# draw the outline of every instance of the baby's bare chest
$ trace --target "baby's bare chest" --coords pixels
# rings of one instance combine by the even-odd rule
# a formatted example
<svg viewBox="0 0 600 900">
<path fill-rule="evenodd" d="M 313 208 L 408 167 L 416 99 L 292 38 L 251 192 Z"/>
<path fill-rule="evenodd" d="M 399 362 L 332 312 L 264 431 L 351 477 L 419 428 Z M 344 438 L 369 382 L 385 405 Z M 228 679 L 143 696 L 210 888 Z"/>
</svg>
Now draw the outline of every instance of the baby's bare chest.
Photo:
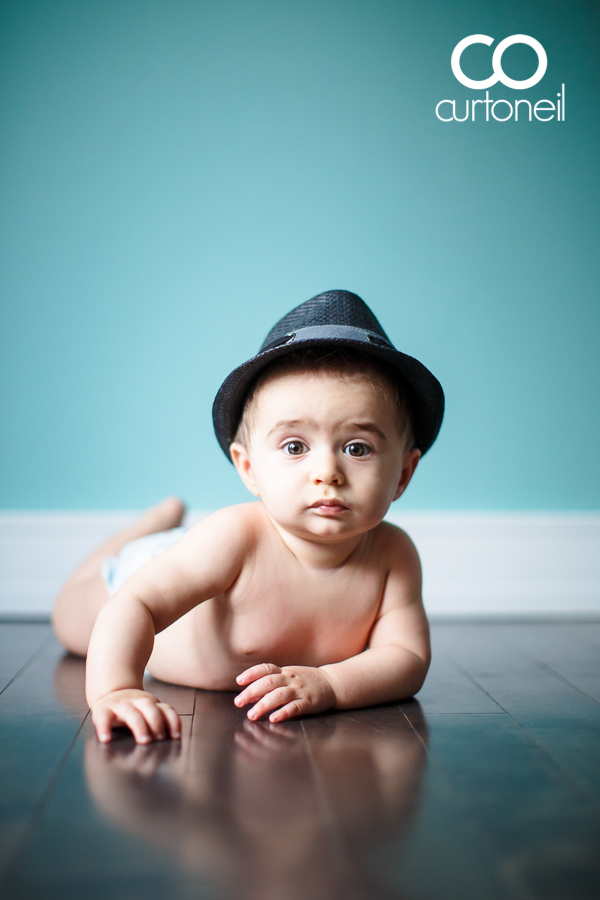
<svg viewBox="0 0 600 900">
<path fill-rule="evenodd" d="M 292 665 L 318 666 L 347 659 L 366 649 L 369 636 L 381 606 L 386 580 L 385 568 L 367 560 L 334 572 L 306 572 L 298 567 L 289 568 L 274 554 L 268 554 L 245 568 L 231 589 L 200 604 L 157 636 L 149 667 L 152 674 L 162 679 L 213 689 L 235 689 L 235 676 L 256 663 L 271 662 L 281 666 Z"/>
<path fill-rule="evenodd" d="M 385 584 L 384 574 L 368 569 L 329 574 L 278 571 L 275 567 L 260 578 L 255 577 L 234 587 L 230 592 L 212 601 L 215 626 L 233 654 L 250 660 L 267 658 L 279 664 L 290 664 L 293 658 L 297 664 L 319 665 L 344 659 L 363 650 L 379 609 Z"/>
</svg>

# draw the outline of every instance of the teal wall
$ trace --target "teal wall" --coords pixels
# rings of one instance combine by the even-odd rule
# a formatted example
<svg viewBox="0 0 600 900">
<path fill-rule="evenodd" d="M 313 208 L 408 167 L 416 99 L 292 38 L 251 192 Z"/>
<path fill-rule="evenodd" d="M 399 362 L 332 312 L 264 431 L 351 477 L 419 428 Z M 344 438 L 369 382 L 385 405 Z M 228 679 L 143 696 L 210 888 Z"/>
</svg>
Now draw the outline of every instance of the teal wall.
<svg viewBox="0 0 600 900">
<path fill-rule="evenodd" d="M 127 508 L 144 506 L 168 493 L 181 493 L 194 507 L 216 507 L 246 498 L 212 433 L 210 410 L 215 391 L 232 367 L 254 353 L 274 319 L 315 293 L 339 286 L 362 294 L 398 346 L 421 359 L 443 381 L 448 413 L 439 441 L 425 459 L 403 503 L 413 509 L 587 509 L 600 507 L 599 314 L 600 7 L 594 2 L 513 2 L 414 0 L 15 0 L 1 4 L 1 376 L 0 506 L 7 508 Z M 525 92 L 496 85 L 492 97 L 553 98 L 566 83 L 566 122 L 441 123 L 433 113 L 438 100 L 481 96 L 456 82 L 450 68 L 450 53 L 459 39 L 478 31 L 499 40 L 516 32 L 532 35 L 545 46 L 550 64 L 542 82 Z M 523 45 L 508 49 L 503 60 L 507 75 L 524 79 L 535 69 L 535 53 Z M 481 79 L 490 72 L 491 51 L 481 45 L 464 52 L 463 70 Z"/>
</svg>

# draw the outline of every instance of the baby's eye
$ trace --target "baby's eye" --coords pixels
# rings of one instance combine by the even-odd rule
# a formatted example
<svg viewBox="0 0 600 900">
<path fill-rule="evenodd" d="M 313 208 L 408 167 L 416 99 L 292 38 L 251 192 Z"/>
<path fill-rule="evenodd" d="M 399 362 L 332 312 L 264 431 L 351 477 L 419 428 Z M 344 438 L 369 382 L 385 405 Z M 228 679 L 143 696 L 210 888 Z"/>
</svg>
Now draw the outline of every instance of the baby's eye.
<svg viewBox="0 0 600 900">
<path fill-rule="evenodd" d="M 306 452 L 307 448 L 303 442 L 294 440 L 289 442 L 285 444 L 283 448 L 286 453 L 291 456 L 299 456 Z"/>
<path fill-rule="evenodd" d="M 371 452 L 371 448 L 365 444 L 361 442 L 352 442 L 344 448 L 344 452 L 348 455 L 352 457 L 357 458 L 363 457 L 367 455 Z"/>
</svg>

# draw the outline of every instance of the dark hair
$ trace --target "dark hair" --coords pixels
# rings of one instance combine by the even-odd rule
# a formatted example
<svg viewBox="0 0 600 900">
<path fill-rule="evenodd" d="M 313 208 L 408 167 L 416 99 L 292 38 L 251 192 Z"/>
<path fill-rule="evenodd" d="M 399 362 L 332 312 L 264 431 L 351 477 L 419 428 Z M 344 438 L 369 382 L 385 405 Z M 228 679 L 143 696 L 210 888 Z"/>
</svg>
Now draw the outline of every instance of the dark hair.
<svg viewBox="0 0 600 900">
<path fill-rule="evenodd" d="M 361 377 L 369 381 L 374 387 L 392 392 L 398 414 L 399 433 L 405 442 L 407 452 L 415 446 L 412 411 L 407 387 L 401 375 L 394 367 L 375 357 L 356 349 L 322 345 L 295 350 L 275 360 L 263 368 L 251 385 L 245 398 L 243 410 L 234 440 L 248 446 L 258 399 L 262 386 L 272 377 L 294 371 L 309 370 L 316 372 L 334 372 L 353 377 Z"/>
</svg>

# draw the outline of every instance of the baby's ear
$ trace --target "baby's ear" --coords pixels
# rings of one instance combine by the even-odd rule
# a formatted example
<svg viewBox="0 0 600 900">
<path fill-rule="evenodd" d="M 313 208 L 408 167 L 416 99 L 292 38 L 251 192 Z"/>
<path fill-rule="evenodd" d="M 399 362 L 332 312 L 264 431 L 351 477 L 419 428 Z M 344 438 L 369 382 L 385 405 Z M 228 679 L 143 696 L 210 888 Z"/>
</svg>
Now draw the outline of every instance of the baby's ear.
<svg viewBox="0 0 600 900">
<path fill-rule="evenodd" d="M 247 450 L 240 442 L 235 442 L 230 445 L 230 453 L 233 463 L 246 487 L 256 496 L 260 496 L 256 483 L 253 476 L 250 462 Z"/>
<path fill-rule="evenodd" d="M 422 454 L 421 451 L 415 448 L 406 454 L 404 458 L 400 480 L 399 482 L 393 499 L 396 500 L 402 495 L 409 483 L 415 471 Z"/>
</svg>

